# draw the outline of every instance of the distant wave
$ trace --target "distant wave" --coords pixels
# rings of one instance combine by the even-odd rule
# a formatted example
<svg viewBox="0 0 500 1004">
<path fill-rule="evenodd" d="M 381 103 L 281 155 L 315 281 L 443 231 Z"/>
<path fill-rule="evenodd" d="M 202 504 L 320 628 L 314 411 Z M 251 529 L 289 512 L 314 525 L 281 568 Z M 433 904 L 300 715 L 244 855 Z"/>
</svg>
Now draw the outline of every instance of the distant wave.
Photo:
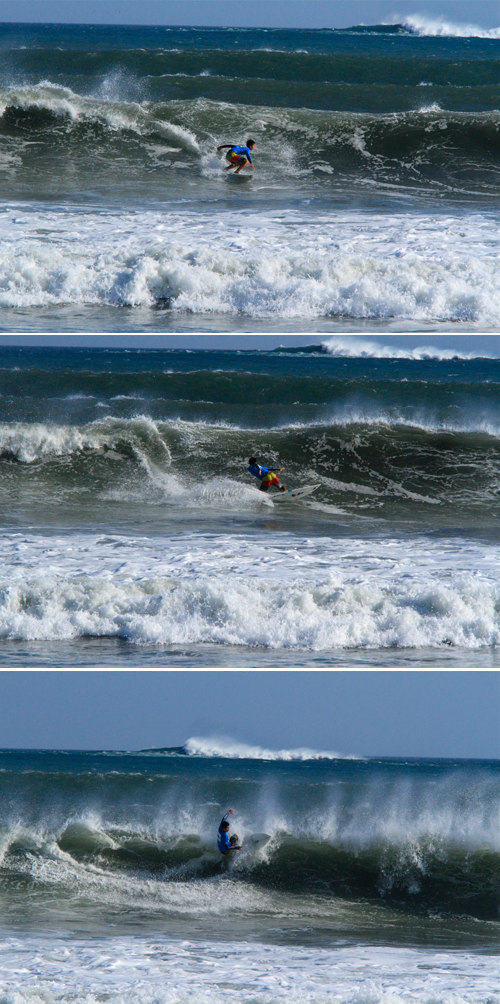
<svg viewBox="0 0 500 1004">
<path fill-rule="evenodd" d="M 472 37 L 488 39 L 500 39 L 500 27 L 488 29 L 481 28 L 477 25 L 468 23 L 455 23 L 439 18 L 432 17 L 422 14 L 414 14 L 406 17 L 403 22 L 403 26 L 414 33 L 424 36 L 439 37 L 460 37 L 467 38 Z"/>
<path fill-rule="evenodd" d="M 498 349 L 498 339 L 492 336 L 491 343 L 492 351 L 497 344 L 497 352 L 486 353 L 472 352 L 465 352 L 453 349 L 441 349 L 431 345 L 424 345 L 413 348 L 406 348 L 394 345 L 384 344 L 357 336 L 332 336 L 322 343 L 323 350 L 329 354 L 335 356 L 353 358 L 398 359 L 432 360 L 471 359 L 485 357 L 496 358 L 500 356 Z"/>
<path fill-rule="evenodd" d="M 299 761 L 318 760 L 359 759 L 352 756 L 347 757 L 339 753 L 331 751 L 319 751 L 306 748 L 273 750 L 259 746 L 253 746 L 226 738 L 203 738 L 193 737 L 186 741 L 183 748 L 188 755 L 193 756 L 259 760 L 274 761 Z"/>
</svg>

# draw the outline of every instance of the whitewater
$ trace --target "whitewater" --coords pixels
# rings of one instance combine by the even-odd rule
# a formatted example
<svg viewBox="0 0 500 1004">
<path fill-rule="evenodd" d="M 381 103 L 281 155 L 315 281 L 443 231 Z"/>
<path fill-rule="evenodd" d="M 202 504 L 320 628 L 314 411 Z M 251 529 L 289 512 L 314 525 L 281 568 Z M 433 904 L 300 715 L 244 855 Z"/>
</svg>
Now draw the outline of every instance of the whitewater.
<svg viewBox="0 0 500 1004">
<path fill-rule="evenodd" d="M 175 645 L 204 643 L 275 649 L 326 651 L 341 648 L 442 648 L 449 645 L 472 650 L 500 645 L 498 546 L 476 546 L 452 538 L 435 544 L 422 540 L 409 543 L 396 539 L 361 541 L 344 537 L 338 541 L 322 538 L 310 540 L 282 533 L 272 545 L 263 536 L 182 534 L 168 539 L 85 535 L 47 536 L 3 533 L 0 572 L 0 638 L 14 640 L 60 640 L 91 636 L 119 637 L 135 644 L 156 643 Z"/>
<path fill-rule="evenodd" d="M 270 212 L 236 208 L 214 215 L 212 211 L 128 211 L 50 207 L 43 209 L 27 204 L 5 206 L 0 216 L 0 306 L 18 308 L 78 305 L 164 308 L 177 314 L 235 314 L 256 319 L 307 319 L 338 316 L 352 318 L 419 321 L 468 322 L 481 331 L 496 326 L 500 317 L 500 247 L 496 214 L 476 213 L 458 217 L 438 214 L 393 214 L 390 221 L 378 213 L 305 214 L 297 210 Z"/>
</svg>

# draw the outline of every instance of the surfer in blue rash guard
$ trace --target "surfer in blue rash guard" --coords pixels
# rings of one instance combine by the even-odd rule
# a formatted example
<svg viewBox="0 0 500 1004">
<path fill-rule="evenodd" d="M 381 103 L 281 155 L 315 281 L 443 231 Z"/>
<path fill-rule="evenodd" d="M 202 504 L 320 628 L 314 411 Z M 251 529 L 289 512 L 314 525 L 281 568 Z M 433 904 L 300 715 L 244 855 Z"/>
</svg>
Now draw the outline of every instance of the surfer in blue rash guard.
<svg viewBox="0 0 500 1004">
<path fill-rule="evenodd" d="M 250 457 L 248 464 L 248 472 L 259 479 L 261 483 L 260 490 L 266 493 L 271 485 L 282 491 L 286 491 L 286 487 L 280 483 L 279 475 L 285 468 L 270 468 L 258 464 L 256 458 Z"/>
<path fill-rule="evenodd" d="M 229 833 L 230 825 L 226 818 L 234 812 L 234 809 L 230 809 L 223 817 L 219 826 L 218 832 L 217 845 L 221 854 L 226 855 L 232 851 L 242 849 L 241 845 L 235 845 L 235 839 L 239 839 L 235 836 L 230 838 Z"/>
<path fill-rule="evenodd" d="M 236 167 L 235 175 L 239 173 L 249 162 L 253 170 L 255 170 L 251 157 L 251 153 L 255 147 L 255 141 L 249 138 L 246 145 L 228 144 L 222 145 L 217 148 L 217 153 L 224 149 L 229 149 L 226 158 L 230 165 L 223 170 L 229 171 L 234 167 Z"/>
</svg>

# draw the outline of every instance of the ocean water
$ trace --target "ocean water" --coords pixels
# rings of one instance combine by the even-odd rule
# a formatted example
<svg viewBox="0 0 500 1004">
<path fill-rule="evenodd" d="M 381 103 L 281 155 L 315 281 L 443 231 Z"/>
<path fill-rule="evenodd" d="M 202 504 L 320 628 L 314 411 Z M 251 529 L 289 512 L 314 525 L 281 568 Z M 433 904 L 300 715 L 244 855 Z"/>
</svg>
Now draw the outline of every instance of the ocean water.
<svg viewBox="0 0 500 1004">
<path fill-rule="evenodd" d="M 407 350 L 362 339 L 331 338 L 317 345 L 269 351 L 132 350 L 23 348 L 0 348 L 0 661 L 1 665 L 234 666 L 268 667 L 349 665 L 394 666 L 498 666 L 500 641 L 499 517 L 500 511 L 500 346 L 492 337 L 490 358 L 430 346 Z M 286 469 L 282 477 L 288 487 L 317 484 L 317 491 L 302 502 L 277 506 L 246 470 L 249 456 Z"/>
<path fill-rule="evenodd" d="M 500 323 L 500 267 L 498 234 L 499 138 L 499 34 L 414 18 L 403 25 L 360 27 L 345 31 L 159 28 L 152 27 L 0 24 L 0 179 L 0 327 L 4 330 L 294 330 L 428 329 L 497 330 Z M 243 142 L 250 136 L 256 140 L 255 173 L 250 183 L 225 175 L 215 149 L 222 143 Z"/>
<path fill-rule="evenodd" d="M 230 999 L 238 1004 L 270 1004 L 287 999 L 300 1004 L 399 1004 L 498 1004 L 499 893 L 499 761 L 415 760 L 344 758 L 334 751 L 264 749 L 192 737 L 183 747 L 139 752 L 0 750 L 1 884 L 0 992 L 5 1002 L 148 1004 L 206 1004 Z M 244 848 L 227 863 L 216 850 L 216 830 L 228 806 L 235 806 L 234 824 Z M 251 851 L 248 835 L 265 831 L 272 838 L 265 847 Z"/>
</svg>

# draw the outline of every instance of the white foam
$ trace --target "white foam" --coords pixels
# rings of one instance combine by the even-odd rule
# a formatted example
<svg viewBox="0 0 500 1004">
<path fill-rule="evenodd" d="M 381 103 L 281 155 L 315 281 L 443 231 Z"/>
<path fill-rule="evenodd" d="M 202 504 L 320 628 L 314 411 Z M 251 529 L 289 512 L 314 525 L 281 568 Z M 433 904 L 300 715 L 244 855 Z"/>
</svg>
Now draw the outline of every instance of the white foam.
<svg viewBox="0 0 500 1004">
<path fill-rule="evenodd" d="M 171 644 L 208 643 L 319 651 L 339 648 L 436 647 L 451 645 L 472 650 L 500 644 L 500 585 L 498 577 L 499 546 L 454 540 L 375 540 L 315 538 L 311 540 L 284 534 L 271 541 L 265 536 L 221 534 L 214 549 L 212 535 L 186 533 L 173 537 L 135 537 L 76 534 L 49 536 L 35 534 L 3 533 L 0 572 L 0 637 L 14 639 L 67 639 L 89 635 L 127 638 L 130 642 Z"/>
<path fill-rule="evenodd" d="M 22 209 L 11 205 L 0 215 L 0 306 L 22 307 L 73 304 L 107 304 L 119 306 L 151 306 L 162 299 L 179 312 L 241 314 L 257 318 L 310 318 L 333 315 L 361 318 L 397 318 L 421 321 L 464 321 L 486 327 L 500 325 L 500 243 L 497 221 L 491 214 L 471 214 L 460 217 L 419 214 L 371 215 L 349 212 L 304 217 L 291 209 L 284 222 L 264 210 L 220 212 L 162 211 L 115 212 L 46 208 L 22 204 Z M 36 231 L 48 231 L 42 239 Z"/>
<path fill-rule="evenodd" d="M 496 338 L 491 338 L 491 353 L 465 352 L 453 349 L 444 349 L 429 345 L 425 345 L 409 348 L 387 344 L 383 344 L 370 339 L 366 339 L 361 336 L 331 336 L 321 344 L 330 355 L 351 358 L 365 358 L 431 360 L 472 359 L 487 356 L 497 359 L 500 355 L 500 344 Z"/>
<path fill-rule="evenodd" d="M 96 1004 L 103 999 L 115 1004 L 226 1004 L 229 997 L 236 1004 L 274 1004 L 285 1000 L 298 1004 L 410 1004 L 499 1004 L 497 957 L 465 951 L 379 947 L 338 944 L 330 948 L 307 947 L 230 941 L 176 940 L 157 934 L 153 937 L 141 936 L 94 938 L 22 935 L 5 937 L 0 943 L 1 991 L 5 1004 Z"/>
<path fill-rule="evenodd" d="M 403 25 L 415 33 L 423 36 L 438 37 L 474 37 L 488 39 L 500 39 L 500 27 L 486 29 L 472 23 L 454 23 L 439 17 L 430 17 L 424 14 L 407 15 L 403 21 Z"/>
<path fill-rule="evenodd" d="M 330 751 L 319 751 L 306 748 L 274 750 L 257 746 L 253 746 L 227 738 L 217 737 L 210 738 L 192 737 L 183 744 L 186 752 L 191 756 L 214 757 L 236 759 L 253 759 L 269 761 L 298 761 L 346 759 L 342 754 Z"/>
</svg>

